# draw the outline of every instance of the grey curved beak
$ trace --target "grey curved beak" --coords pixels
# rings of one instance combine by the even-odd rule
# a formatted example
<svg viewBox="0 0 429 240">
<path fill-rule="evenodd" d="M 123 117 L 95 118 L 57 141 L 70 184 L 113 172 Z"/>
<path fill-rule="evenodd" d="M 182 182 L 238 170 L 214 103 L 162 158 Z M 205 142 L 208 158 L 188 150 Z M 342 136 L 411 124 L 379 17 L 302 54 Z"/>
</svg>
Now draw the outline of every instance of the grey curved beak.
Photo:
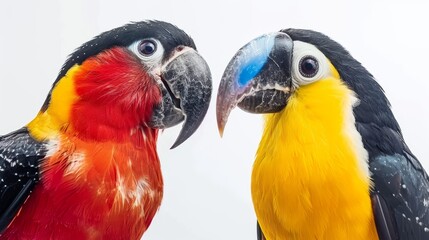
<svg viewBox="0 0 429 240">
<path fill-rule="evenodd" d="M 187 47 L 175 55 L 162 67 L 161 73 L 162 85 L 160 86 L 163 98 L 162 103 L 154 111 L 151 126 L 161 128 L 167 128 L 178 124 L 184 120 L 184 122 L 180 133 L 172 147 L 172 149 L 178 146 L 185 141 L 198 129 L 206 114 L 210 103 L 212 88 L 212 80 L 210 70 L 206 62 L 194 49 Z"/>
<path fill-rule="evenodd" d="M 291 86 L 291 66 L 293 46 L 293 41 L 287 34 L 279 32 L 263 35 L 251 41 L 240 49 L 234 56 L 226 68 L 222 77 L 217 98 L 217 120 L 219 132 L 221 136 L 231 111 L 237 106 L 248 112 L 255 113 L 273 113 L 282 110 L 286 105 Z"/>
</svg>

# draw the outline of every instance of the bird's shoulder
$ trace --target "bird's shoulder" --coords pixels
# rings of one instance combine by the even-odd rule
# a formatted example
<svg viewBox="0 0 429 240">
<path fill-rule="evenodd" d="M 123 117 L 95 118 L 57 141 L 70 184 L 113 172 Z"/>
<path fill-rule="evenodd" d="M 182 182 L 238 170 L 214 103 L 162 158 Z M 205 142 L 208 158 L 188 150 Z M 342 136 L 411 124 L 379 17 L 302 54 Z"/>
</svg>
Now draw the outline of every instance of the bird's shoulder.
<svg viewBox="0 0 429 240">
<path fill-rule="evenodd" d="M 0 233 L 6 228 L 29 195 L 36 184 L 39 180 L 39 168 L 40 162 L 46 155 L 47 150 L 44 144 L 33 139 L 26 128 L 23 128 L 16 131 L 0 137 Z"/>
</svg>

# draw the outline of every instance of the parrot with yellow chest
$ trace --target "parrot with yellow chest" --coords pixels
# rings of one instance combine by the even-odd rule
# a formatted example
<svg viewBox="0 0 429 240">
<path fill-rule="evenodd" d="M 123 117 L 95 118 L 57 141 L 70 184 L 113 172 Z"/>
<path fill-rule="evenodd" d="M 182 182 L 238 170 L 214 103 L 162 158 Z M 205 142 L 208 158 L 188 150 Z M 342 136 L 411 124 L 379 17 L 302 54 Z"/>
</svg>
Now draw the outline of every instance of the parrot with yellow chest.
<svg viewBox="0 0 429 240">
<path fill-rule="evenodd" d="M 254 164 L 251 182 L 252 197 L 257 218 L 258 239 L 277 240 L 341 239 L 420 240 L 429 239 L 429 178 L 422 166 L 407 146 L 383 90 L 373 77 L 345 48 L 322 33 L 309 30 L 287 29 L 267 34 L 253 40 L 240 49 L 227 66 L 221 81 L 217 98 L 217 120 L 219 129 L 222 134 L 231 110 L 237 106 L 247 112 L 265 114 L 265 126 Z"/>
</svg>

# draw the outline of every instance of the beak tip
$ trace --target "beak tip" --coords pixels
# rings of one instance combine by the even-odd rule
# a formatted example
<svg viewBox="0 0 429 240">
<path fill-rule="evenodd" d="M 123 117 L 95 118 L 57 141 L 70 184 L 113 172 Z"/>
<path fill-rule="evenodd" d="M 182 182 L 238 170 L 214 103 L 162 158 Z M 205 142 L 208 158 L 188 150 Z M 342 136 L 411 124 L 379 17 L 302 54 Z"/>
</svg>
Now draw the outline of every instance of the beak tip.
<svg viewBox="0 0 429 240">
<path fill-rule="evenodd" d="M 172 146 L 171 145 L 170 150 L 174 149 L 180 145 L 181 145 L 182 141 L 180 141 L 176 140 Z"/>
<path fill-rule="evenodd" d="M 224 129 L 226 125 L 225 117 L 224 116 L 221 112 L 221 110 L 220 112 L 218 107 L 217 116 L 217 125 L 219 134 L 222 139 L 224 133 Z"/>
<path fill-rule="evenodd" d="M 218 131 L 221 138 L 223 138 L 224 130 L 223 126 L 222 128 L 218 128 Z"/>
</svg>

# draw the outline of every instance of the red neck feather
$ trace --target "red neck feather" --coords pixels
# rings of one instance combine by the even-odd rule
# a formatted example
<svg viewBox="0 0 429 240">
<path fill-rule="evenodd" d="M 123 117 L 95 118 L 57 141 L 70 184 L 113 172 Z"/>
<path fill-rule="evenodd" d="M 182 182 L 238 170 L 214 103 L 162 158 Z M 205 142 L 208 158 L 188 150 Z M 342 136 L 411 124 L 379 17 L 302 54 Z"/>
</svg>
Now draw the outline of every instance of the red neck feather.
<svg viewBox="0 0 429 240">
<path fill-rule="evenodd" d="M 74 131 L 81 137 L 100 141 L 105 140 L 115 140 L 122 141 L 129 138 L 131 132 L 146 124 L 151 117 L 153 106 L 161 101 L 161 93 L 156 83 L 137 58 L 124 48 L 116 47 L 101 53 L 83 62 L 75 76 L 75 87 L 78 99 L 71 108 L 71 120 L 72 131 Z"/>
</svg>

